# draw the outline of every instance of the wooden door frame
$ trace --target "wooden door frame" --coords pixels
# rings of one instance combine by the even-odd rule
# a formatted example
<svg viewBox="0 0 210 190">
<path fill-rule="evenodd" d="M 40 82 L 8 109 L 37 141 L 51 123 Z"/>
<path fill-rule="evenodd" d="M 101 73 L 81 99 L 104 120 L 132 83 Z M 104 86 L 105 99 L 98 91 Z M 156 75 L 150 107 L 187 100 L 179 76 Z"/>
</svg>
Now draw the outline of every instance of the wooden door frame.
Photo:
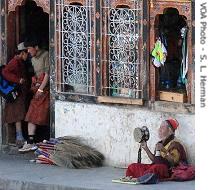
<svg viewBox="0 0 210 190">
<path fill-rule="evenodd" d="M 56 58 L 55 55 L 55 19 L 56 21 L 55 14 L 55 0 L 50 0 L 50 4 L 49 21 L 49 53 L 50 71 L 50 135 L 53 139 L 55 136 L 55 97 L 56 89 L 55 85 L 56 75 L 55 68 L 56 70 L 55 63 L 56 63 L 55 58 Z"/>
<path fill-rule="evenodd" d="M 5 64 L 6 60 L 7 49 L 6 42 L 6 7 L 6 0 L 2 0 L 1 2 L 0 0 L 0 9 L 1 13 L 0 24 L 1 25 L 0 28 L 1 29 L 0 34 L 0 47 L 1 45 L 0 51 L 1 49 L 0 56 L 0 65 L 1 65 Z M 1 115 L 0 123 L 1 135 L 0 144 L 5 144 L 6 139 L 5 132 L 6 132 L 3 122 L 3 116 L 4 102 L 2 98 L 1 99 L 1 103 L 0 101 L 1 107 L 0 105 L 1 109 L 0 113 Z"/>
<path fill-rule="evenodd" d="M 54 16 L 54 4 L 55 0 L 51 0 L 50 2 L 50 6 L 49 19 L 49 28 L 50 26 L 49 35 L 49 51 L 50 71 L 50 121 L 50 135 L 51 137 L 55 137 L 55 55 L 54 40 L 55 42 L 54 36 L 55 28 L 54 30 L 55 25 Z M 0 22 L 0 28 L 1 32 L 0 37 L 0 47 L 1 45 L 0 52 L 1 57 L 0 60 L 0 65 L 6 64 L 7 60 L 7 19 L 8 15 L 7 4 L 7 0 L 3 0 L 1 1 L 0 2 L 0 9 L 1 13 Z M 6 143 L 6 130 L 2 118 L 3 118 L 4 102 L 1 97 L 0 108 L 0 115 L 1 113 L 0 120 L 0 145 Z"/>
</svg>

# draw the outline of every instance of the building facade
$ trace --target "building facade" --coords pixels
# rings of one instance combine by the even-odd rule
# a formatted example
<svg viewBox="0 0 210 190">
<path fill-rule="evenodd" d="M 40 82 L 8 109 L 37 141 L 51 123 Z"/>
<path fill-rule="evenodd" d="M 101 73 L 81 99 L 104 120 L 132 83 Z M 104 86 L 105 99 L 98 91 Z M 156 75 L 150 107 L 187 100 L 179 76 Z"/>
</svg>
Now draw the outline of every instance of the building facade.
<svg viewBox="0 0 210 190">
<path fill-rule="evenodd" d="M 26 35 L 39 34 L 45 42 L 49 45 L 51 74 L 50 78 L 51 88 L 51 136 L 63 136 L 67 135 L 80 136 L 86 139 L 89 144 L 95 147 L 105 155 L 107 164 L 115 166 L 124 167 L 129 163 L 137 160 L 138 144 L 134 141 L 133 134 L 134 127 L 148 126 L 151 133 L 149 144 L 151 148 L 158 140 L 156 132 L 161 121 L 169 117 L 175 117 L 180 123 L 180 127 L 177 132 L 177 136 L 182 140 L 185 145 L 191 162 L 194 162 L 194 101 L 194 2 L 189 0 L 153 0 L 149 1 L 145 0 L 49 0 L 10 0 L 1 2 L 1 64 L 5 63 L 11 58 L 16 44 L 22 41 Z M 151 54 L 158 39 L 165 45 L 167 52 L 165 63 L 160 67 L 154 66 L 154 59 Z M 2 129 L 3 133 L 2 138 L 4 144 L 6 132 Z M 182 33 L 181 29 L 186 29 L 187 33 Z M 149 161 L 142 155 L 145 162 Z M 48 29 L 44 26 L 49 25 Z"/>
</svg>

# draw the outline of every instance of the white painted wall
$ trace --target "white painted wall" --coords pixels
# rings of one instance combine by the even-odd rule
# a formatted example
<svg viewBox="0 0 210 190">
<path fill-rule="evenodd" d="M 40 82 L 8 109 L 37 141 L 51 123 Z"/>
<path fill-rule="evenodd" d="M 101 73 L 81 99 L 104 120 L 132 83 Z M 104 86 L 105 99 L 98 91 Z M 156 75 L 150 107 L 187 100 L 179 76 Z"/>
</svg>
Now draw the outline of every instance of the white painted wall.
<svg viewBox="0 0 210 190">
<path fill-rule="evenodd" d="M 149 110 L 145 108 L 126 106 L 115 106 L 99 105 L 83 103 L 77 103 L 56 101 L 55 108 L 55 131 L 56 137 L 69 135 L 72 136 L 79 136 L 86 139 L 89 145 L 91 145 L 104 154 L 106 158 L 106 164 L 109 165 L 119 167 L 126 167 L 128 164 L 137 160 L 138 144 L 134 141 L 133 134 L 134 127 L 139 127 L 146 125 L 150 130 L 151 136 L 148 145 L 153 151 L 154 145 L 158 141 L 157 130 L 162 120 L 172 117 L 176 118 L 179 122 L 180 126 L 176 133 L 177 138 L 181 140 L 186 147 L 190 161 L 190 162 L 194 163 L 194 157 L 195 150 L 194 146 L 195 140 L 195 133 L 194 114 L 178 114 L 155 112 Z M 143 163 L 150 163 L 144 152 L 142 152 Z"/>
</svg>

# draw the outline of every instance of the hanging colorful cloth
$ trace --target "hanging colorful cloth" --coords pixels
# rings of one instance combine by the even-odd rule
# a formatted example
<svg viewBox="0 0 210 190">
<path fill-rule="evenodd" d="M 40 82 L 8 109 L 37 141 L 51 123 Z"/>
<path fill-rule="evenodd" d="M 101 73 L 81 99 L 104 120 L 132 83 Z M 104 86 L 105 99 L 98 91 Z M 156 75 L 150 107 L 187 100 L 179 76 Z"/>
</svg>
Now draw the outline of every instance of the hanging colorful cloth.
<svg viewBox="0 0 210 190">
<path fill-rule="evenodd" d="M 160 38 L 156 41 L 155 45 L 154 50 L 153 48 L 151 55 L 152 53 L 153 59 L 152 57 L 153 64 L 157 67 L 161 67 L 159 66 L 164 65 L 165 61 L 166 61 L 167 51 L 164 45 L 161 41 Z"/>
</svg>

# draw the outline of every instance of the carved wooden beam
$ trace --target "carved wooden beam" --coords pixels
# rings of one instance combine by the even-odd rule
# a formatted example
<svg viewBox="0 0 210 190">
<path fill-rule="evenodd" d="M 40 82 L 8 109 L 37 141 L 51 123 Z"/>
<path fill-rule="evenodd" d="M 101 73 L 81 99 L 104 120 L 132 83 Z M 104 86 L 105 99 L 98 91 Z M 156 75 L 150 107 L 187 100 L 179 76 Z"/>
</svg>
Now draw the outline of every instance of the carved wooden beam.
<svg viewBox="0 0 210 190">
<path fill-rule="evenodd" d="M 25 1 L 23 0 L 8 0 L 8 13 L 12 12 L 13 10 L 14 12 L 17 6 L 22 6 L 20 5 L 24 4 Z M 50 10 L 50 0 L 33 0 L 36 2 L 37 6 L 41 7 L 43 10 L 45 12 L 49 14 Z"/>
</svg>

